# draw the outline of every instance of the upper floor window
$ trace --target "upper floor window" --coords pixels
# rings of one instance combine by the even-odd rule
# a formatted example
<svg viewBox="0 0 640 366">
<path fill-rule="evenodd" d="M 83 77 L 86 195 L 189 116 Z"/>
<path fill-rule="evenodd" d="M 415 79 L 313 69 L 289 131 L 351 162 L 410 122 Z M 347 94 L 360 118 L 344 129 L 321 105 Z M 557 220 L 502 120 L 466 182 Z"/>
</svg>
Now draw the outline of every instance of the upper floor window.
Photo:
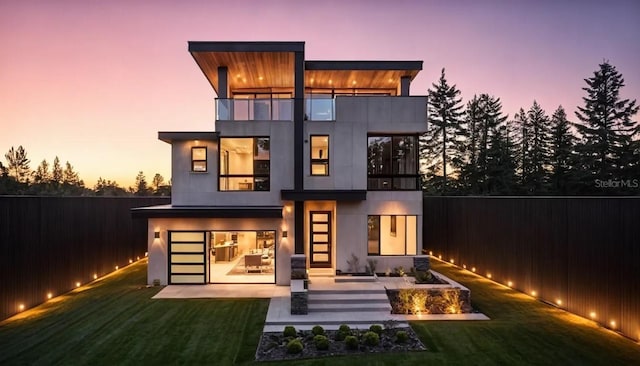
<svg viewBox="0 0 640 366">
<path fill-rule="evenodd" d="M 207 172 L 207 147 L 191 147 L 191 172 Z"/>
<path fill-rule="evenodd" d="M 311 141 L 311 176 L 329 176 L 329 135 L 312 135 L 310 139 Z"/>
<path fill-rule="evenodd" d="M 418 177 L 417 135 L 377 135 L 368 137 L 367 167 L 368 179 L 368 190 L 419 190 Z"/>
<path fill-rule="evenodd" d="M 250 137 L 248 138 L 220 138 L 219 191 L 270 191 L 270 143 L 268 137 Z"/>
</svg>

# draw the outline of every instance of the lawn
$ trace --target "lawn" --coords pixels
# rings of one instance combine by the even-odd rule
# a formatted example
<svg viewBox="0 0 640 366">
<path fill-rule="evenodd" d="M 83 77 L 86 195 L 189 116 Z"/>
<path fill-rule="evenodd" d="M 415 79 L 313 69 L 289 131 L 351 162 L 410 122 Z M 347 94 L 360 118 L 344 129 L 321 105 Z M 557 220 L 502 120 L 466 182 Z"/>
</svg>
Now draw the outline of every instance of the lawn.
<svg viewBox="0 0 640 366">
<path fill-rule="evenodd" d="M 150 300 L 158 289 L 144 287 L 146 268 L 145 263 L 137 263 L 109 278 L 50 302 L 29 312 L 29 317 L 0 323 L 0 365 L 53 365 L 127 365 L 188 365 L 207 364 L 216 365 L 251 364 L 259 338 L 268 305 L 268 300 Z M 413 322 L 413 328 L 431 351 L 418 353 L 354 356 L 285 362 L 290 365 L 420 365 L 429 364 L 494 365 L 538 364 L 615 365 L 639 364 L 640 345 L 596 326 L 590 322 L 448 265 L 435 262 L 433 268 L 471 288 L 473 305 L 491 317 L 492 321 L 462 322 Z"/>
</svg>

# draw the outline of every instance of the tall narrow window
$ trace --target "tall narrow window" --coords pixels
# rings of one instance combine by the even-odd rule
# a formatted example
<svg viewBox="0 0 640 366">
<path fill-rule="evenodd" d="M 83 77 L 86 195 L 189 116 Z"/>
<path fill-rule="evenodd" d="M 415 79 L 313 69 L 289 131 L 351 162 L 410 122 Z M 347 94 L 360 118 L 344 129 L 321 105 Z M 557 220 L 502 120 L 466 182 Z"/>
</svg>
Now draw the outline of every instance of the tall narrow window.
<svg viewBox="0 0 640 366">
<path fill-rule="evenodd" d="M 207 147 L 191 147 L 191 170 L 194 172 L 207 172 Z"/>
<path fill-rule="evenodd" d="M 315 135 L 311 137 L 311 175 L 318 176 L 329 176 L 329 135 Z"/>
<path fill-rule="evenodd" d="M 265 137 L 257 137 L 253 138 L 220 138 L 220 158 L 219 191 L 266 191 L 270 190 L 270 145 L 269 138 Z"/>
<path fill-rule="evenodd" d="M 417 216 L 391 215 L 372 215 L 368 217 L 368 255 L 415 255 L 417 252 Z"/>
</svg>

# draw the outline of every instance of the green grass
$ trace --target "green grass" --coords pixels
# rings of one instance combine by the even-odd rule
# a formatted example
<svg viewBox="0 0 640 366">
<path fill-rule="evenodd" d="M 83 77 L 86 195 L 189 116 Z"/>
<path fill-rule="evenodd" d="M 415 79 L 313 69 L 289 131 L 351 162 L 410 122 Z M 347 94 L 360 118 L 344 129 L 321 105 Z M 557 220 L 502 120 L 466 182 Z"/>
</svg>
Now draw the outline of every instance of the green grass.
<svg viewBox="0 0 640 366">
<path fill-rule="evenodd" d="M 146 265 L 135 264 L 104 280 L 90 286 L 84 291 L 72 293 L 28 312 L 29 316 L 0 323 L 0 365 L 7 365 L 127 365 L 193 365 L 204 364 L 217 365 L 252 364 L 268 305 L 268 300 L 216 300 L 196 299 L 174 300 L 150 300 L 159 289 L 144 288 Z M 413 322 L 413 327 L 431 351 L 417 353 L 353 356 L 279 362 L 290 365 L 423 365 L 427 364 L 480 365 L 556 364 L 569 365 L 636 365 L 640 359 L 640 345 L 596 326 L 592 323 L 448 265 L 435 262 L 433 268 L 471 288 L 474 307 L 491 317 L 492 321 L 460 322 Z"/>
</svg>

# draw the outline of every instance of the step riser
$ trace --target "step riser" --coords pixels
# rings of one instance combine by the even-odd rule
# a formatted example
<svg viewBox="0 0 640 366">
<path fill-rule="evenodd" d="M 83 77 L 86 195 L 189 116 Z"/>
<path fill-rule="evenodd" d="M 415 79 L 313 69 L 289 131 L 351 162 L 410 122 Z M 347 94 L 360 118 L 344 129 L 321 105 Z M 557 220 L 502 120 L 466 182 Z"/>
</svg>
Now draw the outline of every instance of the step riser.
<svg viewBox="0 0 640 366">
<path fill-rule="evenodd" d="M 335 300 L 336 299 L 329 300 L 325 300 L 308 298 L 308 305 L 315 304 L 360 304 L 364 303 L 369 304 L 389 304 L 389 301 L 386 299 L 366 300 L 366 302 L 362 300 L 358 299 L 345 299 Z"/>
<path fill-rule="evenodd" d="M 343 313 L 353 313 L 374 312 L 379 313 L 383 312 L 386 313 L 390 313 L 391 309 L 389 308 L 376 308 L 354 309 L 333 308 L 325 309 L 317 309 L 309 308 L 307 312 L 315 314 L 322 313 L 337 313 L 335 312 Z"/>
<path fill-rule="evenodd" d="M 320 322 L 314 321 L 306 321 L 284 322 L 268 322 L 264 325 L 278 326 L 282 326 L 293 325 L 293 326 L 300 325 L 322 325 L 320 326 L 329 325 L 333 325 L 350 324 L 348 325 L 357 324 L 368 324 L 366 325 L 375 324 L 383 324 L 384 322 L 380 320 L 371 320 L 369 321 L 364 320 L 360 321 L 324 321 Z M 401 327 L 408 326 L 408 323 L 404 322 L 395 322 L 396 327 Z"/>
<path fill-rule="evenodd" d="M 374 294 L 378 294 L 386 296 L 386 291 L 382 290 L 314 290 L 311 286 L 308 291 L 309 296 L 315 294 L 338 295 L 361 295 Z"/>
</svg>

